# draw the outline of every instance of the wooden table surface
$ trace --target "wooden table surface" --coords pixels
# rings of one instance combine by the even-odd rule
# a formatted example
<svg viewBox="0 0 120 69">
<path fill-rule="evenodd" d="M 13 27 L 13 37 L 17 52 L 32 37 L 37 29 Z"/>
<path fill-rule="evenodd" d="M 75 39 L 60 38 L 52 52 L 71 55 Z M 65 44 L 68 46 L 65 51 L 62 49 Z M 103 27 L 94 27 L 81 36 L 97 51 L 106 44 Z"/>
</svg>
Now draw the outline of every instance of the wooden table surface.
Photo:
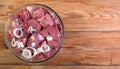
<svg viewBox="0 0 120 69">
<path fill-rule="evenodd" d="M 120 66 L 120 0 L 0 0 L 0 69 L 6 68 L 5 69 L 9 68 L 14 69 L 23 69 L 21 68 L 28 69 L 57 69 L 74 69 L 72 68 L 79 69 L 118 69 L 120 68 L 119 64 Z M 49 60 L 45 62 L 38 64 L 33 64 L 24 62 L 15 57 L 7 48 L 6 50 L 6 46 L 4 38 L 4 29 L 6 22 L 6 21 L 13 11 L 17 8 L 21 6 L 30 3 L 39 3 L 44 4 L 50 7 L 56 11 L 60 16 L 64 23 L 65 29 L 65 38 L 64 43 L 62 48 L 56 56 Z"/>
</svg>

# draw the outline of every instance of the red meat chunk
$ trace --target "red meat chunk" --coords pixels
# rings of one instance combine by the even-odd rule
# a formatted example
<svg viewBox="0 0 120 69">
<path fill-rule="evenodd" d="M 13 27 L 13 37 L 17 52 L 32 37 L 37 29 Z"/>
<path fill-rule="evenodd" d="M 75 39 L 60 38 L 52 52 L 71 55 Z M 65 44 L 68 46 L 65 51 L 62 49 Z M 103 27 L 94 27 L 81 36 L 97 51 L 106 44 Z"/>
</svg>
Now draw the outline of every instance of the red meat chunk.
<svg viewBox="0 0 120 69">
<path fill-rule="evenodd" d="M 38 31 L 42 28 L 41 27 L 37 22 L 35 19 L 30 19 L 27 23 L 28 25 L 33 27 L 34 28 Z"/>
<path fill-rule="evenodd" d="M 18 24 L 22 25 L 24 22 L 20 15 L 16 14 L 14 14 L 11 16 L 12 22 L 12 24 Z"/>
<path fill-rule="evenodd" d="M 23 18 L 24 22 L 25 22 L 31 18 L 31 16 L 29 12 L 25 9 L 23 10 L 21 10 L 21 17 Z"/>
<path fill-rule="evenodd" d="M 57 48 L 54 49 L 50 51 L 42 54 L 46 55 L 44 56 L 47 57 L 51 57 L 57 50 Z"/>
<path fill-rule="evenodd" d="M 60 33 L 56 25 L 52 25 L 54 26 L 49 26 L 47 29 L 48 33 L 55 38 L 55 37 L 59 37 Z"/>
<path fill-rule="evenodd" d="M 26 8 L 29 12 L 32 16 L 35 9 L 35 6 L 33 5 L 29 5 L 31 6 L 27 6 Z"/>
<path fill-rule="evenodd" d="M 38 57 L 40 60 L 44 60 L 45 58 L 44 54 L 40 53 L 37 55 L 35 56 Z"/>
<path fill-rule="evenodd" d="M 28 45 L 31 46 L 31 43 L 34 42 L 35 42 L 36 46 L 37 45 L 44 40 L 44 37 L 40 34 L 36 33 L 32 35 L 28 41 Z"/>
<path fill-rule="evenodd" d="M 26 48 L 27 42 L 27 38 L 25 37 L 21 37 L 23 38 L 18 39 L 18 41 L 23 42 L 23 43 Z"/>
<path fill-rule="evenodd" d="M 17 54 L 21 54 L 22 52 L 21 48 L 16 47 L 15 49 Z"/>
<path fill-rule="evenodd" d="M 50 57 L 57 52 L 58 48 L 60 47 L 61 39 L 61 34 L 63 34 L 62 26 L 60 22 L 60 21 L 57 16 L 54 12 L 49 12 L 51 11 L 46 8 L 41 6 L 40 7 L 38 6 L 31 5 L 17 12 L 11 16 L 12 24 L 12 28 L 10 28 L 9 33 L 9 34 L 11 38 L 15 38 L 15 41 L 11 40 L 14 42 L 17 42 L 18 47 L 17 45 L 16 47 L 14 43 L 13 46 L 16 52 L 22 55 L 25 55 L 24 54 L 24 53 L 22 54 L 22 51 L 27 48 L 27 49 L 31 51 L 32 55 L 33 56 L 29 59 L 29 58 L 27 59 L 32 61 L 34 60 L 34 57 L 41 60 L 44 60 Z M 43 50 L 39 48 L 43 45 L 46 44 L 51 48 L 49 50 L 49 47 L 47 52 L 42 51 L 44 52 L 39 53 L 40 50 Z M 47 47 L 43 47 L 43 49 L 47 49 Z M 19 44 L 19 42 L 22 42 L 22 43 Z M 14 32 L 14 31 L 16 28 L 16 31 Z M 23 32 L 23 34 L 19 34 L 21 33 Z M 17 36 L 14 36 L 14 35 L 15 34 Z M 19 35 L 20 35 L 22 36 L 19 37 Z M 21 48 L 19 48 L 20 46 L 21 45 Z M 24 44 L 25 47 L 23 47 Z M 30 52 L 26 53 L 29 54 L 29 53 Z M 16 34 L 18 34 L 18 37 L 17 35 Z M 13 34 L 13 32 L 15 33 Z M 22 44 L 23 43 L 23 45 Z"/>
<path fill-rule="evenodd" d="M 33 17 L 36 18 L 40 18 L 44 16 L 44 11 L 42 7 L 39 8 L 33 12 Z"/>
<path fill-rule="evenodd" d="M 23 27 L 24 33 L 28 35 L 26 36 L 30 35 L 30 33 L 29 28 L 32 27 L 37 31 L 39 31 L 41 27 L 37 22 L 35 19 L 31 19 L 27 21 L 27 22 Z"/>
<path fill-rule="evenodd" d="M 54 22 L 52 18 L 49 14 L 46 14 L 41 21 L 40 24 L 41 25 L 44 27 L 51 26 L 55 23 Z"/>
<path fill-rule="evenodd" d="M 20 17 L 18 18 L 18 22 L 21 26 L 22 25 L 24 24 L 24 20 Z"/>
<path fill-rule="evenodd" d="M 18 19 L 20 16 L 19 14 L 14 13 L 11 17 L 12 20 Z"/>
<path fill-rule="evenodd" d="M 47 29 L 44 29 L 38 32 L 43 35 L 45 38 L 48 34 L 48 33 Z"/>
<path fill-rule="evenodd" d="M 26 34 L 25 37 L 28 37 L 30 34 L 28 30 L 28 29 L 30 26 L 26 23 L 25 25 L 24 23 L 23 29 L 23 33 Z"/>
<path fill-rule="evenodd" d="M 53 38 L 53 40 L 51 41 L 47 41 L 48 45 L 52 46 L 50 47 L 52 48 L 56 48 L 60 46 L 61 39 L 59 38 Z"/>
</svg>

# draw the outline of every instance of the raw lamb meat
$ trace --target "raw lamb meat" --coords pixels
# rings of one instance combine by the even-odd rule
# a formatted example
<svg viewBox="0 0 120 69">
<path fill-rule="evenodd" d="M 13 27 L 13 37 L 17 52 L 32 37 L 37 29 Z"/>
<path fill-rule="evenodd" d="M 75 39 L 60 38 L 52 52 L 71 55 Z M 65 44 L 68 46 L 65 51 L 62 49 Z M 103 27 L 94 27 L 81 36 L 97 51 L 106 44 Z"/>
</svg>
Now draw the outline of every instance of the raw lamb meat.
<svg viewBox="0 0 120 69">
<path fill-rule="evenodd" d="M 30 6 L 25 6 L 27 7 L 23 9 L 18 12 L 13 14 L 11 17 L 12 22 L 12 26 L 10 30 L 9 31 L 9 35 L 11 38 L 11 44 L 14 49 L 26 59 L 31 60 L 31 59 L 34 60 L 31 58 L 36 58 L 40 60 L 44 60 L 50 57 L 57 52 L 57 50 L 60 48 L 61 38 L 62 33 L 63 35 L 62 30 L 63 32 L 62 27 L 63 26 L 59 23 L 55 23 L 57 18 L 56 19 L 53 17 L 57 17 L 55 16 L 48 12 L 50 11 L 42 6 L 37 7 L 37 8 L 33 5 L 28 5 Z"/>
</svg>

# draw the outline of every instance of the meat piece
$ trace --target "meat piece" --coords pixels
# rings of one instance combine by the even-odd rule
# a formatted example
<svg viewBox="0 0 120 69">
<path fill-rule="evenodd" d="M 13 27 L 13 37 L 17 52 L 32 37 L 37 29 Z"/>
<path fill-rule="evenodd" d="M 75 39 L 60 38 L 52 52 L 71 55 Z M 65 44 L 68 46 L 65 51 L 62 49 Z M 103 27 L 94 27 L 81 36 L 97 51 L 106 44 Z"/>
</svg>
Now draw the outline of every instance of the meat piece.
<svg viewBox="0 0 120 69">
<path fill-rule="evenodd" d="M 53 12 L 51 12 L 51 15 L 53 19 L 56 24 L 60 24 L 60 20 L 57 15 Z"/>
<path fill-rule="evenodd" d="M 42 20 L 41 19 L 40 25 L 44 27 L 51 26 L 55 23 L 54 22 L 52 18 L 49 14 L 46 14 Z"/>
<path fill-rule="evenodd" d="M 24 23 L 23 20 L 20 15 L 16 14 L 14 14 L 11 16 L 12 22 L 13 27 L 15 24 L 19 24 L 22 25 Z"/>
<path fill-rule="evenodd" d="M 12 39 L 11 44 L 13 48 L 14 46 L 15 51 L 21 55 L 25 58 L 29 60 L 34 61 L 36 59 L 44 60 L 52 56 L 56 53 L 60 46 L 61 40 L 61 35 L 63 31 L 62 26 L 60 22 L 60 20 L 54 12 L 52 12 L 45 7 L 41 6 L 38 6 L 31 5 L 27 6 L 21 10 L 17 12 L 11 16 L 12 24 L 12 28 L 10 28 L 9 33 L 10 37 L 12 37 Z"/>
<path fill-rule="evenodd" d="M 47 29 L 47 30 L 49 34 L 50 35 L 54 37 L 52 38 L 59 37 L 60 33 L 56 25 L 52 25 L 54 26 L 49 26 Z"/>
<path fill-rule="evenodd" d="M 35 6 L 33 5 L 29 5 L 31 6 L 27 6 L 26 8 L 29 12 L 31 15 L 32 16 L 35 9 Z"/>
<path fill-rule="evenodd" d="M 50 14 L 48 9 L 44 7 L 43 6 L 44 14 L 44 15 L 49 14 Z"/>
<path fill-rule="evenodd" d="M 29 20 L 24 24 L 23 29 L 24 34 L 26 34 L 26 36 L 30 36 L 28 35 L 35 33 L 39 31 L 41 27 L 37 22 L 35 19 L 31 19 Z M 31 33 L 34 28 L 34 31 L 36 32 Z M 32 29 L 31 30 L 31 28 L 32 28 Z"/>
<path fill-rule="evenodd" d="M 28 21 L 31 17 L 30 13 L 25 9 L 23 10 L 21 10 L 21 16 L 24 21 L 24 22 Z"/>
<path fill-rule="evenodd" d="M 23 44 L 26 48 L 27 44 L 27 39 L 28 38 L 24 37 L 20 39 L 17 40 L 24 43 Z"/>
<path fill-rule="evenodd" d="M 25 37 L 28 37 L 30 34 L 28 30 L 29 26 L 26 22 L 23 27 L 23 33 L 26 34 Z"/>
<path fill-rule="evenodd" d="M 33 27 L 34 28 L 38 31 L 39 31 L 41 27 L 37 22 L 35 19 L 31 19 L 27 21 L 27 23 L 28 25 Z"/>
<path fill-rule="evenodd" d="M 37 57 L 41 60 L 44 60 L 45 58 L 45 56 L 41 53 L 40 53 L 37 55 L 35 56 Z"/>
<path fill-rule="evenodd" d="M 54 49 L 48 52 L 42 54 L 46 55 L 44 56 L 47 57 L 51 57 L 55 52 L 56 54 L 57 48 Z"/>
<path fill-rule="evenodd" d="M 15 50 L 15 51 L 17 54 L 21 54 L 22 52 L 21 48 L 16 47 Z"/>
<path fill-rule="evenodd" d="M 12 27 L 15 28 L 19 28 L 23 26 L 17 23 L 12 22 Z"/>
<path fill-rule="evenodd" d="M 39 48 L 42 46 L 40 45 L 47 44 L 46 40 L 45 40 L 41 41 L 41 42 L 38 47 Z"/>
<path fill-rule="evenodd" d="M 37 18 L 36 19 L 40 18 L 44 16 L 44 11 L 42 7 L 41 7 L 37 9 L 33 12 L 33 18 Z"/>
<path fill-rule="evenodd" d="M 21 25 L 25 24 L 24 23 L 24 19 L 23 21 L 22 17 L 19 17 L 18 19 L 18 23 Z"/>
<path fill-rule="evenodd" d="M 28 41 L 28 45 L 30 46 L 34 46 L 32 47 L 38 46 L 38 44 L 44 40 L 44 37 L 40 34 L 36 33 L 32 35 Z M 35 44 L 32 44 L 33 43 Z"/>
<path fill-rule="evenodd" d="M 61 39 L 60 41 L 59 37 L 58 39 L 55 40 L 55 39 L 52 41 L 48 41 L 47 44 L 48 42 L 48 46 L 49 44 L 51 48 L 56 48 L 60 46 Z"/>
<path fill-rule="evenodd" d="M 20 15 L 15 13 L 11 16 L 12 21 L 13 20 L 18 19 Z"/>
<path fill-rule="evenodd" d="M 54 37 L 52 41 L 47 41 L 48 45 L 52 46 L 54 48 L 59 47 L 61 42 L 61 38 L 59 37 Z"/>
<path fill-rule="evenodd" d="M 43 35 L 45 37 L 47 37 L 48 34 L 47 29 L 45 29 L 38 32 Z"/>
</svg>

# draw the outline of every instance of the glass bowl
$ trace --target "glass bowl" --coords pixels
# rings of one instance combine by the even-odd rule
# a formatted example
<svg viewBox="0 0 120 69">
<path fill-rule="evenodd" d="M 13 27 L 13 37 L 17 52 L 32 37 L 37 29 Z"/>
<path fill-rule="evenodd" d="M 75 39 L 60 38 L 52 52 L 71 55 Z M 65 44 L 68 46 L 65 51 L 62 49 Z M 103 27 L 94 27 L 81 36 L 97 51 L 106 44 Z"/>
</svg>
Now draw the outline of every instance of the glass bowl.
<svg viewBox="0 0 120 69">
<path fill-rule="evenodd" d="M 38 4 L 34 3 L 35 4 L 28 4 L 18 8 L 14 11 L 8 19 L 6 23 L 5 30 L 5 41 L 7 45 L 7 46 L 14 55 L 18 58 L 24 61 L 32 63 L 40 63 L 50 59 L 51 58 L 56 55 L 62 46 L 64 39 L 64 28 L 63 23 L 61 19 L 58 15 L 54 10 L 47 6 L 42 4 Z M 36 48 L 32 46 L 27 46 L 29 45 L 28 44 L 27 42 L 31 43 L 29 41 L 29 40 L 32 35 L 36 33 L 34 32 L 31 36 L 30 34 L 29 38 L 25 37 L 27 41 L 26 43 L 26 46 L 25 44 L 23 48 L 21 44 L 19 47 L 20 42 L 19 44 L 19 41 L 22 37 L 17 38 L 15 37 L 10 36 L 10 34 L 15 34 L 14 33 L 15 29 L 14 30 L 12 33 L 10 33 L 10 31 L 13 27 L 13 26 L 17 25 L 15 23 L 13 25 L 13 21 L 14 21 L 15 22 L 17 20 L 18 21 L 19 24 L 19 19 L 13 20 L 11 19 L 13 18 L 11 18 L 14 14 L 18 14 L 21 15 L 21 13 L 20 12 L 25 9 L 25 11 L 28 7 L 30 10 L 31 5 L 32 6 L 34 7 L 34 11 L 39 8 L 41 7 L 46 10 L 46 12 L 50 15 L 54 22 L 54 24 L 58 29 L 60 33 L 59 36 L 60 41 L 59 39 L 58 42 L 56 41 L 58 45 L 56 48 L 52 48 L 50 46 L 48 40 L 47 41 L 48 34 L 46 38 L 45 36 L 44 38 L 44 42 L 45 40 L 48 47 L 49 45 L 50 50 L 46 52 L 45 51 L 43 52 L 42 53 L 41 49 L 43 50 L 45 49 L 40 47 L 42 46 L 39 42 L 38 46 L 39 44 L 39 47 Z M 26 22 L 27 24 L 27 20 L 24 20 L 27 18 L 22 18 L 23 22 L 25 23 L 21 25 L 22 29 L 23 32 L 23 27 Z M 27 48 L 27 51 L 29 47 L 29 51 L 31 52 L 31 53 L 25 52 Z M 46 28 L 50 26 L 44 27 L 40 26 L 42 27 L 42 29 L 39 30 L 43 30 L 43 28 L 46 29 Z M 54 42 L 53 40 L 53 44 L 51 46 L 55 47 L 54 46 L 55 43 Z M 32 57 L 27 58 L 25 58 L 29 56 L 28 55 L 30 56 L 32 54 Z M 31 18 L 29 19 L 32 19 L 33 14 L 31 14 Z M 10 45 L 12 44 L 16 44 L 16 46 Z M 45 23 L 43 21 L 39 24 L 41 25 L 41 23 Z M 52 38 L 54 41 L 55 37 L 52 37 Z M 47 16 L 45 13 L 43 19 L 45 18 L 45 14 Z M 38 52 L 38 48 L 40 49 L 39 51 L 41 52 Z M 26 35 L 24 32 L 23 35 Z M 36 55 L 35 53 L 36 51 L 37 53 Z M 19 33 L 20 35 L 20 30 Z M 48 32 L 49 35 L 50 33 Z M 13 41 L 14 38 L 14 43 Z M 32 43 L 30 44 L 32 45 Z M 48 49 L 47 47 L 46 49 Z M 33 48 L 35 49 L 32 49 Z M 54 52 L 53 50 L 54 49 Z M 51 52 L 52 51 L 52 54 Z M 33 55 L 34 54 L 34 57 Z"/>
</svg>

